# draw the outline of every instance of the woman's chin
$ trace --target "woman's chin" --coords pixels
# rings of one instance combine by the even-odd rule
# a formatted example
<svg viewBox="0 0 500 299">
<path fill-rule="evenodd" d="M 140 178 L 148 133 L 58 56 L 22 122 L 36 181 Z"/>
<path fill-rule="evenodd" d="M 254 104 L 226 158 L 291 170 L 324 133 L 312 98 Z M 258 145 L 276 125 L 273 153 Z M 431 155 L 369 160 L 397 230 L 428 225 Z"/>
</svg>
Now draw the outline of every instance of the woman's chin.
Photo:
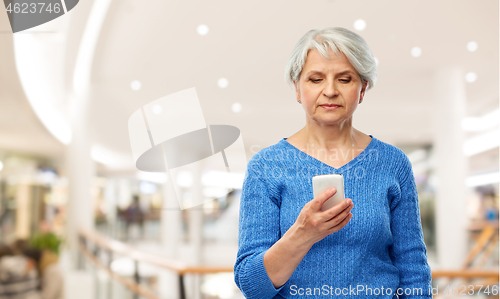
<svg viewBox="0 0 500 299">
<path fill-rule="evenodd" d="M 337 126 L 345 122 L 345 120 L 344 118 L 334 117 L 318 117 L 313 119 L 316 124 L 323 126 Z"/>
</svg>

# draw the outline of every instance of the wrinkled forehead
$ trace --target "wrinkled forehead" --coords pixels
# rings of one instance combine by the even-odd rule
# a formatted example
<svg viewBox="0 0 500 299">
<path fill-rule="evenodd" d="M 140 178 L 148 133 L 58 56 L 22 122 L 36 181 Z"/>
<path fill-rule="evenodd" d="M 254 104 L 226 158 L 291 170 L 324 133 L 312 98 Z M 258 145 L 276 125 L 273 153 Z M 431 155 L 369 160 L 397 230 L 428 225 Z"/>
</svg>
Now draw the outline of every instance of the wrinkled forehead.
<svg viewBox="0 0 500 299">
<path fill-rule="evenodd" d="M 330 50 L 327 57 L 321 54 L 318 50 L 314 48 L 308 51 L 306 59 L 300 75 L 302 78 L 302 75 L 312 70 L 320 72 L 325 72 L 329 71 L 338 72 L 343 72 L 349 70 L 357 74 L 357 72 L 348 59 L 345 54 L 339 51 L 337 56 L 335 52 Z"/>
</svg>

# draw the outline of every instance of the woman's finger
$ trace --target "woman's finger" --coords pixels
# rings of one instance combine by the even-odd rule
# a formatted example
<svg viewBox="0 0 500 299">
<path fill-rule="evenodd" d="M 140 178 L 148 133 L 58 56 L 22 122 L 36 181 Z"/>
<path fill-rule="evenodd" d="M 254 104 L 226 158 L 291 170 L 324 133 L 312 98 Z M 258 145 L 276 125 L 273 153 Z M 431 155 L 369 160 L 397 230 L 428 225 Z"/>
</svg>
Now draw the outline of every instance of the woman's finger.
<svg viewBox="0 0 500 299">
<path fill-rule="evenodd" d="M 325 211 L 323 211 L 324 217 L 329 220 L 333 218 L 337 215 L 343 212 L 344 210 L 348 209 L 352 209 L 353 204 L 351 199 L 349 198 L 344 199 L 341 203 L 337 204 Z"/>
<path fill-rule="evenodd" d="M 314 203 L 313 206 L 315 209 L 315 210 L 319 211 L 324 203 L 337 192 L 337 191 L 335 187 L 332 187 L 319 194 L 314 200 L 313 198 Z"/>
<path fill-rule="evenodd" d="M 349 213 L 339 224 L 332 226 L 329 230 L 329 234 L 336 232 L 343 228 L 352 218 L 352 213 Z"/>
<path fill-rule="evenodd" d="M 352 205 L 350 205 L 338 214 L 330 218 L 326 221 L 329 225 L 333 226 L 337 225 L 343 221 L 348 215 L 352 209 Z"/>
</svg>

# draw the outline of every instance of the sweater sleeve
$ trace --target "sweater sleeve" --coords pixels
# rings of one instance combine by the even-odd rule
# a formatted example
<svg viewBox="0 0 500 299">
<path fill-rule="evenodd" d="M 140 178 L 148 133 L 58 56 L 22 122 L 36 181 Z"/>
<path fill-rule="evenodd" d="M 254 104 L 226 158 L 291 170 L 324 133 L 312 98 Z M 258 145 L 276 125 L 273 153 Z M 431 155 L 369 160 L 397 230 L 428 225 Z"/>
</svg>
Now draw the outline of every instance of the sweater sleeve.
<svg viewBox="0 0 500 299">
<path fill-rule="evenodd" d="M 269 277 L 264 266 L 263 258 L 265 253 L 272 245 L 278 241 L 280 237 L 279 214 L 280 212 L 278 200 L 275 195 L 273 196 L 269 187 L 269 181 L 265 178 L 262 171 L 258 169 L 255 161 L 251 160 L 248 165 L 242 190 L 240 206 L 238 248 L 237 259 L 234 268 L 234 274 L 235 282 L 246 298 L 250 299 L 255 298 L 263 299 L 268 298 L 274 298 L 283 287 L 276 289 Z"/>
<path fill-rule="evenodd" d="M 419 207 L 418 196 L 411 163 L 406 155 L 401 152 L 403 157 L 399 169 L 399 174 L 400 194 L 391 202 L 391 227 L 394 243 L 389 249 L 389 253 L 394 265 L 398 268 L 399 272 L 400 281 L 398 293 L 399 297 L 404 299 L 415 298 L 432 298 L 432 294 L 429 292 L 431 285 L 431 271 L 427 261 L 427 252 L 423 237 Z"/>
</svg>

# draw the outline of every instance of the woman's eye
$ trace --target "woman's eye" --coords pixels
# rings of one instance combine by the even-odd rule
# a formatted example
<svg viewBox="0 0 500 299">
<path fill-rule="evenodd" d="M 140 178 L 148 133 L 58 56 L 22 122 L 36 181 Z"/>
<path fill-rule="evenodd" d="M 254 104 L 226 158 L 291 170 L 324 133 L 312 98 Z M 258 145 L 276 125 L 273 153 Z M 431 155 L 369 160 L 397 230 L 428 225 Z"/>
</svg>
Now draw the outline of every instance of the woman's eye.
<svg viewBox="0 0 500 299">
<path fill-rule="evenodd" d="M 349 83 L 350 81 L 350 79 L 341 79 L 340 81 L 345 83 Z"/>
<path fill-rule="evenodd" d="M 320 79 L 310 79 L 311 81 L 316 83 L 322 80 Z"/>
</svg>

